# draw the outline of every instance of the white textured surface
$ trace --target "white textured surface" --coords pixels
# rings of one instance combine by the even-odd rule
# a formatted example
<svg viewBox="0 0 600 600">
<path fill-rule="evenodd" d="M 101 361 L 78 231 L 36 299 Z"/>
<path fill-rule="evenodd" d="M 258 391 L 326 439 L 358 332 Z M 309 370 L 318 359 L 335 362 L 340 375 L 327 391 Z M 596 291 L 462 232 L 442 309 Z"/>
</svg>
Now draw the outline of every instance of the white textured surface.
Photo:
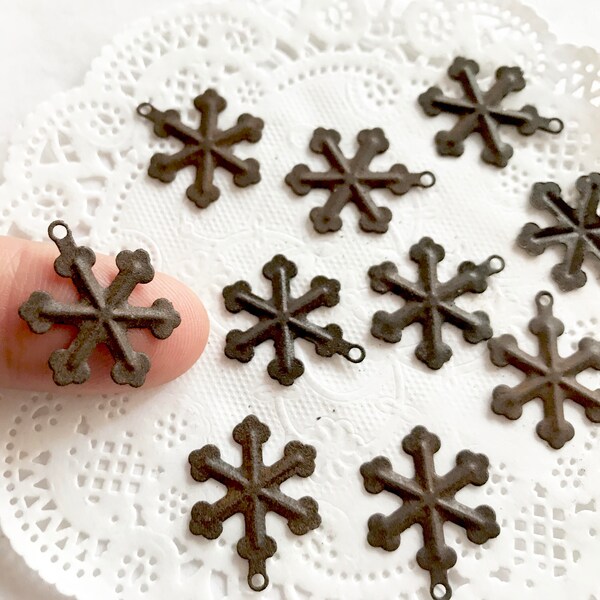
<svg viewBox="0 0 600 600">
<path fill-rule="evenodd" d="M 82 86 L 39 107 L 15 136 L 0 195 L 0 231 L 41 239 L 50 220 L 58 215 L 68 219 L 79 237 L 101 252 L 142 245 L 152 253 L 156 267 L 182 278 L 207 301 L 214 325 L 206 356 L 187 375 L 158 391 L 98 398 L 4 392 L 0 420 L 6 441 L 6 474 L 0 493 L 0 519 L 15 548 L 47 580 L 82 600 L 181 597 L 256 597 L 245 591 L 245 565 L 230 548 L 240 535 L 241 522 L 227 523 L 222 545 L 193 538 L 187 531 L 189 507 L 216 489 L 191 482 L 185 465 L 188 452 L 210 441 L 221 447 L 226 458 L 236 460 L 230 429 L 252 410 L 268 423 L 274 432 L 265 454 L 275 459 L 285 440 L 298 438 L 318 446 L 317 473 L 283 489 L 318 499 L 324 523 L 320 531 L 295 539 L 277 519 L 268 522 L 279 544 L 279 558 L 268 563 L 272 586 L 263 597 L 286 600 L 310 598 L 427 598 L 428 576 L 414 562 L 419 532 L 408 531 L 399 550 L 389 555 L 366 546 L 364 525 L 369 514 L 393 508 L 395 501 L 363 492 L 357 466 L 382 452 L 404 473 L 411 468 L 398 443 L 414 424 L 423 424 L 443 438 L 438 467 L 442 472 L 463 447 L 488 454 L 493 468 L 489 484 L 461 495 L 469 503 L 490 503 L 504 528 L 501 536 L 482 547 L 471 545 L 460 530 L 448 526 L 448 542 L 458 550 L 459 562 L 450 575 L 456 598 L 571 598 L 597 600 L 594 565 L 600 546 L 598 519 L 597 429 L 570 405 L 566 409 L 577 435 L 561 452 L 551 451 L 533 434 L 540 407 L 530 405 L 516 424 L 489 414 L 490 390 L 499 383 L 517 381 L 515 373 L 490 367 L 485 347 L 465 344 L 456 330 L 446 332 L 455 356 L 439 373 L 425 370 L 412 356 L 419 332 L 411 327 L 397 346 L 382 345 L 368 336 L 370 314 L 396 302 L 368 291 L 366 269 L 389 258 L 411 273 L 406 251 L 423 235 L 431 235 L 447 248 L 441 274 L 450 276 L 461 259 L 480 261 L 494 252 L 505 256 L 508 265 L 485 294 L 458 301 L 463 306 L 488 310 L 497 333 L 512 332 L 527 349 L 526 325 L 534 311 L 533 296 L 541 287 L 554 291 L 557 315 L 565 321 L 564 352 L 596 328 L 594 305 L 598 283 L 592 276 L 584 290 L 560 295 L 548 276 L 555 252 L 533 260 L 516 249 L 513 242 L 524 221 L 544 219 L 527 207 L 530 183 L 550 178 L 571 191 L 576 175 L 598 168 L 598 54 L 558 45 L 541 18 L 515 2 L 470 2 L 465 13 L 460 3 L 419 1 L 405 13 L 405 3 L 370 3 L 366 9 L 356 0 L 347 3 L 356 19 L 332 10 L 324 22 L 318 3 L 261 2 L 265 10 L 233 4 L 193 6 L 135 25 L 102 52 Z M 267 291 L 259 269 L 278 250 L 299 263 L 298 290 L 319 273 L 342 281 L 342 303 L 322 313 L 320 322 L 340 322 L 348 339 L 365 344 L 369 358 L 359 366 L 320 358 L 303 346 L 306 374 L 289 390 L 276 385 L 264 373 L 270 349 L 263 347 L 246 367 L 221 356 L 225 331 L 243 325 L 245 317 L 229 315 L 221 306 L 221 287 L 243 277 L 259 292 Z M 146 163 L 159 144 L 131 109 L 148 98 L 161 107 L 180 107 L 185 116 L 192 96 L 212 84 L 229 100 L 224 127 L 245 110 L 266 119 L 263 141 L 239 151 L 262 161 L 262 183 L 239 191 L 222 172 L 216 177 L 224 195 L 208 212 L 198 212 L 184 197 L 188 173 L 166 187 L 145 176 Z M 382 126 L 392 145 L 376 164 L 406 163 L 411 170 L 432 169 L 439 180 L 434 188 L 396 199 L 376 194 L 395 214 L 388 234 L 376 237 L 359 233 L 352 210 L 346 210 L 341 233 L 318 237 L 307 222 L 308 210 L 323 198 L 318 192 L 298 199 L 281 182 L 296 162 L 319 163 L 306 149 L 313 127 L 320 124 L 340 129 L 347 152 L 359 128 Z M 563 117 L 567 127 L 563 135 L 521 138 L 507 128 L 502 135 L 516 147 L 510 166 L 501 172 L 479 163 L 477 140 L 471 139 L 461 160 L 441 159 L 432 150 L 432 137 L 451 120 L 424 118 L 414 100 L 431 83 L 456 91 L 445 76 L 449 57 L 462 52 L 480 61 L 484 76 L 501 63 L 523 66 L 529 85 L 507 105 L 536 104 L 543 115 Z M 6 551 L 1 591 L 7 599 L 61 596 L 26 578 L 20 559 Z M 420 30 L 421 13 L 433 15 L 431 35 Z"/>
<path fill-rule="evenodd" d="M 0 22 L 0 78 L 3 92 L 0 96 L 0 164 L 5 161 L 9 140 L 19 123 L 39 104 L 55 94 L 80 84 L 92 60 L 98 55 L 99 49 L 135 20 L 164 9 L 165 0 L 104 0 L 100 2 L 93 0 L 53 0 L 49 2 L 45 0 L 0 0 L 1 17 Z M 559 42 L 599 48 L 598 33 L 600 14 L 595 8 L 595 0 L 526 0 L 524 4 L 533 8 L 541 18 L 549 23 Z M 409 4 L 409 0 L 396 0 L 395 5 L 402 7 Z M 375 5 L 382 0 L 370 0 Z"/>
</svg>

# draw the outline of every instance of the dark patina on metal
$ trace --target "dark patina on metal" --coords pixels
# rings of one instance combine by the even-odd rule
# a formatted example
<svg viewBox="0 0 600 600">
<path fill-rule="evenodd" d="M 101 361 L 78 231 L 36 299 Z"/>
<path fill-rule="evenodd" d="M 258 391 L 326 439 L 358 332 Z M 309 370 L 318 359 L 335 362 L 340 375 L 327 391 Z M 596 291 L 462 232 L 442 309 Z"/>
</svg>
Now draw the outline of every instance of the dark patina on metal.
<svg viewBox="0 0 600 600">
<path fill-rule="evenodd" d="M 270 436 L 270 429 L 255 416 L 251 414 L 233 429 L 233 438 L 242 448 L 242 465 L 235 468 L 221 459 L 219 449 L 211 444 L 190 453 L 191 476 L 197 481 L 204 482 L 212 478 L 226 486 L 228 493 L 215 503 L 199 502 L 192 507 L 190 530 L 193 534 L 214 540 L 222 534 L 224 521 L 235 514 L 242 513 L 245 521 L 245 535 L 237 543 L 237 553 L 249 563 L 247 583 L 253 591 L 263 591 L 269 584 L 265 561 L 276 553 L 277 547 L 276 541 L 266 534 L 266 512 L 275 512 L 287 520 L 290 531 L 296 535 L 303 535 L 321 525 L 317 501 L 310 497 L 294 499 L 281 492 L 280 485 L 292 477 L 308 477 L 314 472 L 316 452 L 313 447 L 294 440 L 285 446 L 282 458 L 272 465 L 264 466 L 262 448 Z"/>
<path fill-rule="evenodd" d="M 282 255 L 277 255 L 263 266 L 263 274 L 272 284 L 272 297 L 268 299 L 261 298 L 252 293 L 250 285 L 245 281 L 239 281 L 223 290 L 226 309 L 234 314 L 245 310 L 259 319 L 258 323 L 246 331 L 234 330 L 227 333 L 225 351 L 227 357 L 246 363 L 253 359 L 255 347 L 269 339 L 274 341 L 275 357 L 268 365 L 268 375 L 283 385 L 290 385 L 304 373 L 304 365 L 294 354 L 294 340 L 301 337 L 314 344 L 317 354 L 326 358 L 338 354 L 356 364 L 365 358 L 364 347 L 343 340 L 343 330 L 336 324 L 321 326 L 308 320 L 307 315 L 312 311 L 322 306 L 333 307 L 339 303 L 340 281 L 317 275 L 311 282 L 310 290 L 300 297 L 294 298 L 291 293 L 290 282 L 297 274 L 297 266 Z"/>
<path fill-rule="evenodd" d="M 432 172 L 411 173 L 403 164 L 394 164 L 385 172 L 370 171 L 369 166 L 374 157 L 387 151 L 390 144 L 381 128 L 361 130 L 357 135 L 358 151 L 352 159 L 346 158 L 340 148 L 341 135 L 336 130 L 316 128 L 309 146 L 312 151 L 323 156 L 330 165 L 330 170 L 322 172 L 314 172 L 305 164 L 297 164 L 284 180 L 297 195 L 305 195 L 314 189 L 326 189 L 331 192 L 325 206 L 312 209 L 310 217 L 316 231 L 320 233 L 330 232 L 339 230 L 343 223 L 340 214 L 347 203 L 353 203 L 360 214 L 359 225 L 362 230 L 368 232 L 385 233 L 392 218 L 392 213 L 388 208 L 377 206 L 370 195 L 373 189 L 386 189 L 396 195 L 403 195 L 413 187 L 429 188 L 436 182 Z"/>
<path fill-rule="evenodd" d="M 226 108 L 226 101 L 214 89 L 209 89 L 194 99 L 194 105 L 201 115 L 200 126 L 196 128 L 186 125 L 181 120 L 180 113 L 175 110 L 159 111 L 149 103 L 142 103 L 137 108 L 138 114 L 154 123 L 154 133 L 161 138 L 173 137 L 183 143 L 183 149 L 172 155 L 157 153 L 151 159 L 148 175 L 168 184 L 174 180 L 179 170 L 191 166 L 197 171 L 194 183 L 187 188 L 186 196 L 200 208 L 205 208 L 220 197 L 220 189 L 214 185 L 214 174 L 216 167 L 224 168 L 232 174 L 234 184 L 242 188 L 260 182 L 259 162 L 253 158 L 241 159 L 233 153 L 232 146 L 243 141 L 254 143 L 260 140 L 264 123 L 261 119 L 245 113 L 239 116 L 236 125 L 226 130 L 219 130 L 218 125 L 219 114 Z"/>
<path fill-rule="evenodd" d="M 492 412 L 515 421 L 521 417 L 524 405 L 537 398 L 542 401 L 544 419 L 537 424 L 537 435 L 555 449 L 561 448 L 574 437 L 574 428 L 564 417 L 564 402 L 570 400 L 581 406 L 590 422 L 600 423 L 600 390 L 590 390 L 576 380 L 577 375 L 588 369 L 600 370 L 600 342 L 590 337 L 584 337 L 579 341 L 578 350 L 568 357 L 560 357 L 557 340 L 564 332 L 564 323 L 553 315 L 553 297 L 548 291 L 541 291 L 536 297 L 537 315 L 529 322 L 529 329 L 538 341 L 539 353 L 535 357 L 520 349 L 513 335 L 503 335 L 488 341 L 491 362 L 498 367 L 512 366 L 524 373 L 525 379 L 513 388 L 502 384 L 493 390 Z"/>
<path fill-rule="evenodd" d="M 563 260 L 552 268 L 551 274 L 561 290 L 569 291 L 582 287 L 587 282 L 587 274 L 581 269 L 586 255 L 600 260 L 600 217 L 597 212 L 600 198 L 600 173 L 592 173 L 577 179 L 576 186 L 579 195 L 574 209 L 562 198 L 560 187 L 554 183 L 536 183 L 533 187 L 530 202 L 534 208 L 547 211 L 553 215 L 557 223 L 551 227 L 541 228 L 536 223 L 527 223 L 523 228 L 517 240 L 518 245 L 533 255 L 540 255 L 551 245 L 562 244 L 565 250 Z"/>
<path fill-rule="evenodd" d="M 63 303 L 55 300 L 45 291 L 35 291 L 19 309 L 19 315 L 26 321 L 33 333 L 44 334 L 54 325 L 71 325 L 78 329 L 77 335 L 68 348 L 54 351 L 49 358 L 49 365 L 53 372 L 54 383 L 61 386 L 73 383 L 83 383 L 90 378 L 89 356 L 99 344 L 105 344 L 115 361 L 110 375 L 117 384 L 128 384 L 134 387 L 142 386 L 151 364 L 146 354 L 134 351 L 129 342 L 127 331 L 133 328 L 147 328 L 157 339 L 166 339 L 181 322 L 180 317 L 169 300 L 159 298 L 149 307 L 136 307 L 129 304 L 128 299 L 136 285 L 151 282 L 155 274 L 148 253 L 140 249 L 133 251 L 124 250 L 117 255 L 116 262 L 119 272 L 107 288 L 102 288 L 92 270 L 96 257 L 91 248 L 76 245 L 68 225 L 62 221 L 53 221 L 47 231 L 61 253 L 54 263 L 54 269 L 59 276 L 71 279 L 79 294 L 79 301 L 72 303 Z"/>
<path fill-rule="evenodd" d="M 441 477 L 435 473 L 434 456 L 441 446 L 440 439 L 422 426 L 418 426 L 402 441 L 402 449 L 413 458 L 415 474 L 414 479 L 408 479 L 395 472 L 388 458 L 380 456 L 362 465 L 360 469 L 365 488 L 369 493 L 376 494 L 386 491 L 402 499 L 402 506 L 390 515 L 374 514 L 368 521 L 368 541 L 371 546 L 393 551 L 399 547 L 402 533 L 415 524 L 420 524 L 423 534 L 423 546 L 417 553 L 417 562 L 421 568 L 428 571 L 431 579 L 430 592 L 433 600 L 448 600 L 453 596 L 447 573 L 457 562 L 456 552 L 445 543 L 443 525 L 447 520 L 465 529 L 469 540 L 479 545 L 499 535 L 500 531 L 494 510 L 485 504 L 472 509 L 454 499 L 457 492 L 469 485 L 481 486 L 487 482 L 489 461 L 485 455 L 463 450 L 456 456 L 456 466 L 449 472 Z"/>
<path fill-rule="evenodd" d="M 538 130 L 556 134 L 562 131 L 563 123 L 559 118 L 542 118 L 535 107 L 527 105 L 519 110 L 503 108 L 500 104 L 505 97 L 511 93 L 521 91 L 526 84 L 522 70 L 518 67 L 501 66 L 496 72 L 494 85 L 486 92 L 482 92 L 475 78 L 479 72 L 479 66 L 475 61 L 457 57 L 448 70 L 449 77 L 461 84 L 464 94 L 461 98 L 453 98 L 446 95 L 435 85 L 419 96 L 418 102 L 428 116 L 436 116 L 445 111 L 458 116 L 458 121 L 450 131 L 440 131 L 435 137 L 436 147 L 439 154 L 449 156 L 461 156 L 464 151 L 464 140 L 473 133 L 479 133 L 485 146 L 481 156 L 485 162 L 500 167 L 505 167 L 513 153 L 513 148 L 508 143 L 502 142 L 499 133 L 500 125 L 514 125 L 522 135 L 532 135 Z"/>
<path fill-rule="evenodd" d="M 460 264 L 456 276 L 443 283 L 438 280 L 437 266 L 445 257 L 445 249 L 427 236 L 410 248 L 410 257 L 418 266 L 419 281 L 413 282 L 401 277 L 395 264 L 387 262 L 371 267 L 368 272 L 373 290 L 381 294 L 391 292 L 407 301 L 403 307 L 392 313 L 378 311 L 373 315 L 371 332 L 374 337 L 390 343 L 400 342 L 404 328 L 414 323 L 420 323 L 422 327 L 422 340 L 415 350 L 416 357 L 432 369 L 439 369 L 452 357 L 452 349 L 442 340 L 442 326 L 446 322 L 460 328 L 466 341 L 473 344 L 489 339 L 493 334 L 488 315 L 482 311 L 468 312 L 455 305 L 454 300 L 467 292 L 482 293 L 487 289 L 487 279 L 504 268 L 504 260 L 498 256 L 491 256 L 478 266 L 469 260 Z"/>
</svg>

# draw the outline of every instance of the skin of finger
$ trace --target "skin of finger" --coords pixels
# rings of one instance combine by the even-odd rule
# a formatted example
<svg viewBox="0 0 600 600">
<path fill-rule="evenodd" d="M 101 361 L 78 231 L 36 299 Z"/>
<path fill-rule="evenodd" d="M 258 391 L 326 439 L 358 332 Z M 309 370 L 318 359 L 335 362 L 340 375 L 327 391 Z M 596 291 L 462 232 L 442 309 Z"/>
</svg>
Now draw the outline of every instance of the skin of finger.
<svg viewBox="0 0 600 600">
<path fill-rule="evenodd" d="M 0 273 L 0 381 L 1 387 L 49 391 L 56 389 L 68 389 L 77 393 L 92 391 L 115 392 L 129 387 L 115 384 L 109 375 L 114 361 L 105 345 L 98 346 L 90 357 L 91 378 L 85 383 L 58 388 L 52 379 L 52 372 L 48 365 L 48 359 L 53 350 L 68 347 L 76 334 L 76 327 L 54 325 L 46 334 L 34 334 L 18 313 L 19 306 L 36 290 L 46 291 L 59 302 L 75 302 L 79 296 L 70 279 L 61 277 L 54 272 L 54 261 L 60 252 L 53 244 L 28 241 L 0 236 L 0 255 L 2 262 Z M 169 276 L 157 273 L 151 283 L 137 284 L 128 301 L 134 306 L 150 306 L 154 300 L 161 297 L 170 300 L 181 317 L 181 323 L 166 340 L 158 340 L 147 330 L 129 330 L 128 335 L 134 350 L 146 353 L 152 363 L 142 389 L 160 385 L 179 376 L 190 368 L 200 356 L 206 344 L 209 331 L 209 323 L 205 308 L 200 300 L 188 287 Z M 100 284 L 104 287 L 110 284 L 118 270 L 112 257 L 98 255 L 93 271 Z"/>
</svg>

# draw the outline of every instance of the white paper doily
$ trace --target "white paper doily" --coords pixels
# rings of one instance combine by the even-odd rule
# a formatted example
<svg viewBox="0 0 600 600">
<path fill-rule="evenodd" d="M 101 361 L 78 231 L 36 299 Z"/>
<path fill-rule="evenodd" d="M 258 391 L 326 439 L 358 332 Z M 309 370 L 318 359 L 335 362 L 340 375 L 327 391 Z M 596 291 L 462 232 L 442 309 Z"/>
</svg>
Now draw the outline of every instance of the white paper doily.
<svg viewBox="0 0 600 600">
<path fill-rule="evenodd" d="M 447 538 L 460 557 L 449 578 L 456 598 L 507 599 L 599 599 L 595 562 L 600 548 L 598 455 L 600 434 L 576 406 L 565 406 L 577 436 L 559 452 L 550 450 L 534 433 L 541 409 L 532 403 L 516 423 L 491 414 L 492 387 L 520 380 L 516 371 L 491 367 L 485 345 L 467 345 L 455 329 L 444 331 L 455 355 L 439 373 L 426 370 L 412 355 L 420 333 L 415 326 L 393 347 L 369 336 L 371 314 L 399 303 L 368 290 L 367 267 L 389 258 L 411 273 L 408 248 L 425 234 L 447 247 L 440 276 L 449 277 L 462 259 L 481 261 L 495 252 L 506 258 L 507 269 L 492 278 L 486 294 L 459 299 L 459 305 L 488 311 L 496 333 L 512 333 L 526 350 L 535 348 L 526 327 L 535 310 L 533 297 L 541 288 L 554 292 L 556 314 L 567 324 L 561 351 L 572 351 L 580 337 L 597 332 L 597 280 L 591 264 L 586 287 L 561 295 L 548 276 L 558 251 L 531 258 L 516 248 L 515 239 L 524 222 L 545 220 L 529 207 L 528 194 L 533 181 L 557 181 L 572 198 L 576 176 L 599 168 L 600 59 L 592 49 L 558 46 L 536 13 L 512 1 L 416 2 L 400 12 L 392 2 L 341 1 L 329 2 L 200 3 L 140 22 L 101 53 L 82 86 L 52 99 L 31 115 L 13 140 L 0 193 L 0 232 L 41 240 L 51 219 L 67 218 L 79 241 L 105 253 L 142 246 L 151 252 L 155 267 L 183 279 L 203 298 L 213 319 L 207 353 L 188 374 L 158 390 L 102 396 L 4 392 L 0 406 L 6 460 L 0 494 L 0 523 L 13 546 L 43 578 L 81 600 L 257 597 L 246 586 L 246 565 L 234 551 L 242 530 L 241 519 L 231 518 L 218 542 L 196 538 L 188 532 L 189 512 L 195 501 L 219 497 L 217 485 L 195 483 L 188 474 L 187 454 L 209 442 L 219 446 L 225 459 L 238 464 L 238 449 L 231 440 L 231 429 L 251 411 L 268 423 L 274 434 L 264 450 L 267 463 L 278 458 L 286 440 L 301 439 L 318 447 L 316 474 L 283 485 L 291 495 L 311 495 L 319 502 L 323 527 L 297 539 L 276 516 L 266 522 L 280 549 L 268 565 L 271 585 L 262 597 L 279 600 L 429 598 L 429 577 L 413 560 L 421 541 L 418 527 L 407 531 L 397 552 L 376 551 L 365 542 L 368 515 L 394 510 L 398 499 L 364 492 L 358 467 L 377 454 L 386 454 L 399 471 L 410 475 L 412 467 L 399 442 L 415 424 L 423 424 L 443 438 L 437 470 L 445 472 L 463 447 L 487 454 L 492 474 L 485 487 L 465 489 L 458 497 L 469 504 L 489 503 L 496 511 L 503 533 L 481 547 L 471 544 L 461 530 L 447 525 Z M 243 277 L 260 293 L 268 291 L 260 268 L 279 251 L 299 264 L 298 291 L 319 273 L 341 280 L 341 304 L 321 312 L 319 322 L 339 322 L 348 339 L 364 344 L 369 356 L 360 366 L 316 356 L 309 345 L 297 344 L 307 372 L 290 390 L 274 383 L 265 372 L 271 350 L 262 346 L 251 363 L 245 366 L 223 357 L 224 333 L 253 319 L 227 313 L 222 305 L 221 288 Z M 356 215 L 348 208 L 341 233 L 320 236 L 313 231 L 307 212 L 326 197 L 317 191 L 298 199 L 282 181 L 296 163 L 319 164 L 307 147 L 313 128 L 320 125 L 338 129 L 349 154 L 359 129 L 381 126 L 390 140 L 390 149 L 373 166 L 403 162 L 413 171 L 431 169 L 438 179 L 435 187 L 399 198 L 376 194 L 395 214 L 389 232 L 381 237 L 359 232 Z M 229 101 L 221 122 L 227 127 L 244 111 L 265 118 L 264 139 L 237 152 L 261 161 L 262 182 L 245 190 L 234 187 L 228 174 L 216 173 L 222 197 L 206 211 L 198 211 L 184 196 L 192 175 L 183 171 L 171 185 L 162 185 L 145 175 L 151 154 L 177 145 L 156 139 L 134 108 L 147 99 L 162 108 L 178 108 L 193 123 L 192 97 L 213 86 Z M 518 64 L 526 72 L 527 88 L 507 99 L 506 106 L 536 105 L 543 115 L 562 117 L 566 130 L 559 136 L 521 137 L 506 127 L 502 134 L 516 149 L 509 166 L 501 171 L 480 163 L 478 140 L 469 138 L 464 156 L 457 160 L 440 158 L 433 149 L 433 135 L 453 120 L 449 117 L 425 118 L 415 100 L 430 84 L 453 90 L 444 71 L 457 53 L 479 61 L 484 83 L 497 66 Z M 580 379 L 595 388 L 594 376 Z"/>
</svg>

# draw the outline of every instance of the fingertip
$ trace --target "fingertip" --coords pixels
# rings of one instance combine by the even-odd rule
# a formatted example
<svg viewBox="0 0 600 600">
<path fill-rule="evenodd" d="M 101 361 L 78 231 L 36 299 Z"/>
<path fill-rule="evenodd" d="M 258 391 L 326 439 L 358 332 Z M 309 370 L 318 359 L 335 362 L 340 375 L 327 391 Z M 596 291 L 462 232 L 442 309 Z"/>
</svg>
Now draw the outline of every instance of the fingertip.
<svg viewBox="0 0 600 600">
<path fill-rule="evenodd" d="M 130 334 L 139 338 L 141 333 L 144 339 L 139 341 L 140 350 L 145 352 L 149 356 L 152 366 L 148 374 L 144 387 L 148 388 L 158 386 L 175 379 L 190 369 L 204 352 L 208 339 L 210 328 L 208 314 L 201 300 L 189 287 L 168 275 L 159 273 L 143 293 L 148 296 L 168 298 L 181 317 L 180 325 L 173 331 L 170 337 L 164 340 L 157 340 L 147 331 L 135 331 Z"/>
<path fill-rule="evenodd" d="M 47 361 L 54 350 L 68 347 L 78 333 L 75 327 L 55 324 L 46 334 L 35 334 L 19 315 L 19 308 L 35 290 L 44 290 L 59 302 L 76 303 L 79 295 L 70 279 L 58 276 L 53 267 L 58 251 L 54 245 L 0 237 L 0 253 L 6 261 L 0 273 L 0 386 L 41 391 L 58 389 Z M 180 323 L 166 340 L 156 339 L 148 329 L 131 329 L 126 333 L 134 351 L 145 353 L 150 360 L 150 367 L 142 389 L 156 387 L 177 378 L 193 366 L 205 349 L 209 333 L 209 320 L 203 303 L 190 288 L 169 275 L 158 272 L 150 283 L 137 285 L 129 297 L 130 305 L 150 307 L 157 298 L 167 298 L 181 317 Z M 114 383 L 110 375 L 114 360 L 106 346 L 101 343 L 91 354 L 89 360 L 91 376 L 85 383 L 61 388 L 76 393 L 98 392 L 105 393 L 124 392 L 132 388 Z M 114 257 L 98 256 L 92 271 L 102 287 L 108 286 L 118 272 Z"/>
</svg>

